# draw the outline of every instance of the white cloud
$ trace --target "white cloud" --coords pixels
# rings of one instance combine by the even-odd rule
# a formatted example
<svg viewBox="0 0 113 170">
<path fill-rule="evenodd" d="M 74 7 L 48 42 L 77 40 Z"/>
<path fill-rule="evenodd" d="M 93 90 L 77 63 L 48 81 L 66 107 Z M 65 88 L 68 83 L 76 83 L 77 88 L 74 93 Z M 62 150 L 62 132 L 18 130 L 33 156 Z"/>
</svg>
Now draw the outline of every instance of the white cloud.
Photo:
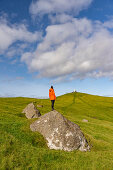
<svg viewBox="0 0 113 170">
<path fill-rule="evenodd" d="M 24 53 L 21 59 L 23 61 L 28 65 L 29 70 L 38 72 L 38 76 L 41 77 L 57 78 L 59 80 L 57 81 L 67 79 L 72 80 L 78 78 L 94 77 L 97 78 L 104 76 L 105 77 L 112 77 L 113 75 L 113 33 L 109 31 L 109 25 L 112 25 L 112 21 L 107 22 L 102 24 L 100 21 L 93 22 L 85 18 L 81 19 L 73 18 L 72 21 L 63 24 L 51 25 L 46 28 L 46 35 L 41 43 L 37 47 L 36 51 L 32 53 L 28 52 L 29 53 Z"/>
<path fill-rule="evenodd" d="M 0 21 L 0 53 L 4 52 L 4 50 L 8 49 L 8 47 L 17 41 L 32 43 L 37 41 L 41 38 L 41 34 L 40 32 L 36 32 L 32 33 L 33 32 L 28 31 L 27 27 L 23 24 L 9 24 L 6 19 L 3 19 L 3 17 Z"/>
<path fill-rule="evenodd" d="M 38 1 L 32 2 L 32 4 L 30 6 L 30 12 L 31 14 L 36 16 L 37 15 L 41 14 L 41 15 L 45 14 L 62 13 L 68 12 L 69 13 L 73 11 L 75 13 L 73 14 L 78 14 L 80 11 L 86 8 L 91 4 L 92 0 L 36 0 Z"/>
<path fill-rule="evenodd" d="M 73 17 L 70 15 L 64 13 L 62 14 L 58 14 L 54 15 L 54 16 L 50 14 L 49 17 L 50 20 L 52 24 L 61 23 L 65 23 L 73 20 Z"/>
<path fill-rule="evenodd" d="M 28 50 L 32 50 L 32 45 L 31 44 L 33 43 L 25 42 L 20 42 L 22 43 L 19 42 L 15 44 L 12 44 L 6 51 L 5 49 L 4 56 L 10 59 L 12 59 L 14 57 L 15 58 L 22 55 L 23 54 L 25 50 L 30 49 Z M 14 60 L 15 62 L 15 59 Z"/>
</svg>

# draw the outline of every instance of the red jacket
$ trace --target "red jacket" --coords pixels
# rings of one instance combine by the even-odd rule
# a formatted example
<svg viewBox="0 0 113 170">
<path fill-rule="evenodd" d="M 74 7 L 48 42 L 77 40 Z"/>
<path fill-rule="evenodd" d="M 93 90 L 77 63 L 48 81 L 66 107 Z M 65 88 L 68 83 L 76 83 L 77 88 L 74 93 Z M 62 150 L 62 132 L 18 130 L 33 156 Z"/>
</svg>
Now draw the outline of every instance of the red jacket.
<svg viewBox="0 0 113 170">
<path fill-rule="evenodd" d="M 54 89 L 50 88 L 49 91 L 49 96 L 50 100 L 56 100 L 56 98 L 55 94 Z"/>
</svg>

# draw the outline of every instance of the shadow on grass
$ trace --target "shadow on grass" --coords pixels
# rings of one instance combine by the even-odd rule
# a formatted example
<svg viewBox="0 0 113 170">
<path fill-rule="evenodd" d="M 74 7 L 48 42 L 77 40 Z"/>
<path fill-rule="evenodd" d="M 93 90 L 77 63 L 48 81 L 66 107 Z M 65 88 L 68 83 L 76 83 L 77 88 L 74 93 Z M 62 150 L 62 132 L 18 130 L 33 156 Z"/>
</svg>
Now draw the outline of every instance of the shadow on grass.
<svg viewBox="0 0 113 170">
<path fill-rule="evenodd" d="M 25 114 L 24 113 L 20 113 L 16 115 L 19 117 L 25 117 Z"/>
</svg>

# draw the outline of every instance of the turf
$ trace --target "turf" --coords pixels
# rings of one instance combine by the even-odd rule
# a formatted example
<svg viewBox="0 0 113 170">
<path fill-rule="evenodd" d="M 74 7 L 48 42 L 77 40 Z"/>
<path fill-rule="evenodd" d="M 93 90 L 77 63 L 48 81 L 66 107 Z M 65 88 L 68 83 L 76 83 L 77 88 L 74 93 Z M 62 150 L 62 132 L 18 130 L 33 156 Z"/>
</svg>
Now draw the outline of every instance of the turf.
<svg viewBox="0 0 113 170">
<path fill-rule="evenodd" d="M 113 98 L 96 96 L 86 94 L 82 93 L 70 93 L 57 97 L 55 104 L 55 109 L 64 115 L 66 118 L 79 125 L 85 136 L 86 137 L 91 148 L 91 152 L 84 152 L 78 151 L 68 152 L 51 150 L 47 147 L 46 142 L 41 134 L 37 132 L 31 132 L 29 127 L 32 122 L 37 119 L 28 120 L 22 112 L 23 109 L 31 102 L 35 102 L 35 105 L 40 104 L 45 107 L 39 108 L 42 115 L 50 111 L 51 109 L 50 103 L 49 99 L 18 98 L 0 98 L 0 169 L 3 170 L 7 169 L 22 170 L 26 169 L 31 170 L 31 169 L 36 170 L 96 170 L 113 170 Z M 89 122 L 82 122 L 83 119 L 87 119 Z"/>
</svg>

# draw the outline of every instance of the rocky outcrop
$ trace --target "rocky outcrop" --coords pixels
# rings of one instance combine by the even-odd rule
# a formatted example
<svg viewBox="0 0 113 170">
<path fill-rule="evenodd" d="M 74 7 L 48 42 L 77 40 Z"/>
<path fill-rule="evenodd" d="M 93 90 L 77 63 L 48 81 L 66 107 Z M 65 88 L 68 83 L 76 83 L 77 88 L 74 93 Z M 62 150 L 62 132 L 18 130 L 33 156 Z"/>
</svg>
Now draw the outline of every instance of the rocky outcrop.
<svg viewBox="0 0 113 170">
<path fill-rule="evenodd" d="M 24 110 L 21 112 L 26 114 L 25 115 L 28 119 L 37 118 L 41 116 L 40 111 L 37 109 L 36 108 L 33 103 L 29 103 L 31 104 L 28 104 Z"/>
<path fill-rule="evenodd" d="M 30 125 L 31 130 L 33 131 L 37 131 L 41 133 L 47 141 L 47 144 L 50 149 L 54 149 L 58 150 L 58 149 L 66 151 L 72 151 L 78 149 L 81 151 L 86 151 L 90 150 L 90 148 L 82 132 L 81 131 L 79 126 L 68 120 L 62 115 L 58 112 L 54 110 L 40 117 L 40 118 Z"/>
</svg>

